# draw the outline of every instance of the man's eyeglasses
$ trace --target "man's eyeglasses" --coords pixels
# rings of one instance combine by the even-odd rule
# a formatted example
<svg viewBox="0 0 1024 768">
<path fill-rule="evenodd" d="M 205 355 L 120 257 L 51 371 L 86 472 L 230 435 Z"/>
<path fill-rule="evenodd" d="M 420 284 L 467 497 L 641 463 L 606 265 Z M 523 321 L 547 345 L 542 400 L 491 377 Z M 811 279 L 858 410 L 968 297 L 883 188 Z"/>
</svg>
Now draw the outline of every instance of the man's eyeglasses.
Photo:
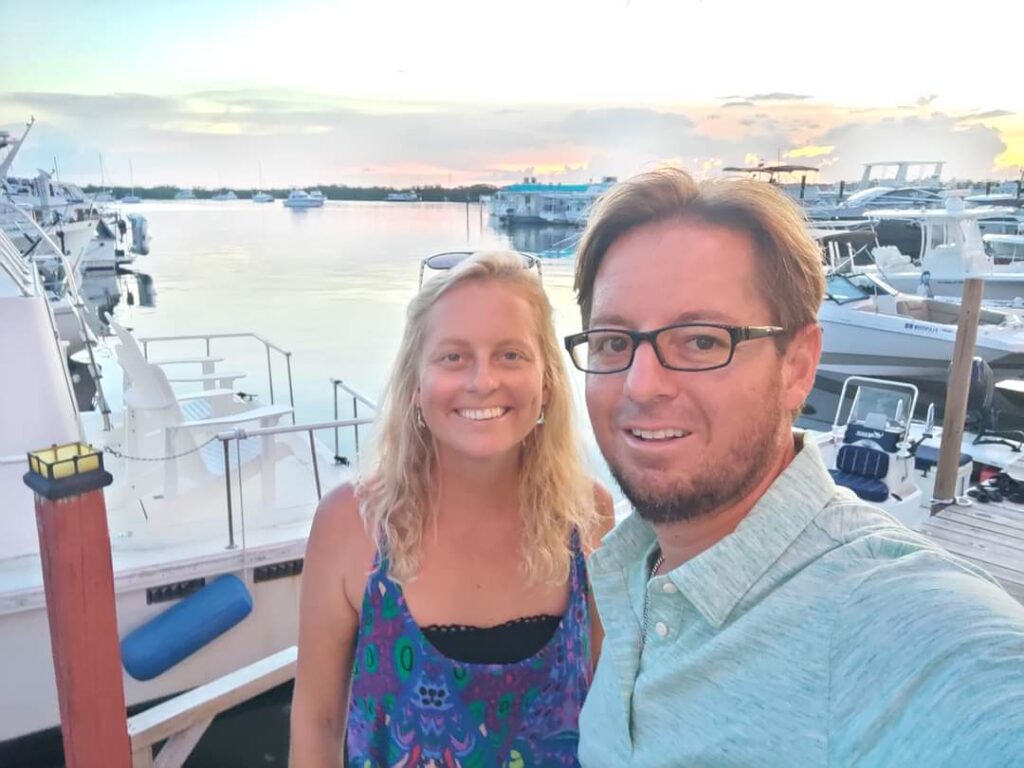
<svg viewBox="0 0 1024 768">
<path fill-rule="evenodd" d="M 474 254 L 474 251 L 454 251 L 435 254 L 422 260 L 420 265 L 419 278 L 419 287 L 422 287 L 426 268 L 442 271 L 451 269 Z M 530 254 L 522 252 L 517 252 L 521 258 L 524 269 L 537 268 L 538 278 L 542 280 L 541 263 L 540 259 Z"/>
<path fill-rule="evenodd" d="M 650 342 L 662 367 L 676 371 L 704 371 L 725 367 L 731 362 L 737 344 L 756 339 L 776 336 L 786 333 L 786 328 L 774 326 L 741 326 L 695 323 L 684 323 L 644 332 L 607 329 L 593 329 L 568 336 L 563 340 L 575 366 L 583 372 L 598 374 L 610 374 L 625 371 L 632 365 L 638 345 L 645 341 Z"/>
</svg>

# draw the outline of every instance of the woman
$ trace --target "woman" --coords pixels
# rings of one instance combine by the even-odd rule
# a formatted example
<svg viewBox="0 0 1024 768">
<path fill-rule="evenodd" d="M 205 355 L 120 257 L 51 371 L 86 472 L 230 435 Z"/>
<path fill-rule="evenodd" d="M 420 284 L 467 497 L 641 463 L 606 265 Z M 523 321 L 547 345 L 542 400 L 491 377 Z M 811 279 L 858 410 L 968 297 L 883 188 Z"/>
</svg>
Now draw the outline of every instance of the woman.
<svg viewBox="0 0 1024 768">
<path fill-rule="evenodd" d="M 514 253 L 478 254 L 425 285 L 410 305 L 405 333 L 384 400 L 375 469 L 354 487 L 345 485 L 322 500 L 308 544 L 301 606 L 299 656 L 292 713 L 292 758 L 295 768 L 340 766 L 343 737 L 349 766 L 525 766 L 576 765 L 577 721 L 598 650 L 599 630 L 587 586 L 583 555 L 611 527 L 611 497 L 584 473 L 576 441 L 567 374 L 553 330 L 551 308 L 536 275 Z"/>
</svg>

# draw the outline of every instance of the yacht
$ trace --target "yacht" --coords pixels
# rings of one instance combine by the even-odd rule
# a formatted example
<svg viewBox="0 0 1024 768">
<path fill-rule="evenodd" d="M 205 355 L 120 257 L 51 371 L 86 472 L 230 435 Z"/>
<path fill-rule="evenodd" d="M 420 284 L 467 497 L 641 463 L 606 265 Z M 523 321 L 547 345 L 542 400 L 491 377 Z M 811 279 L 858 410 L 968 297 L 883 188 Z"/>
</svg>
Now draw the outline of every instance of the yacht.
<svg viewBox="0 0 1024 768">
<path fill-rule="evenodd" d="M 324 198 L 322 193 L 312 194 L 302 190 L 293 190 L 283 202 L 284 206 L 292 208 L 305 208 L 322 207 L 324 204 Z"/>
<path fill-rule="evenodd" d="M 389 192 L 385 199 L 390 202 L 418 202 L 420 199 L 418 195 L 415 191 L 410 190 L 406 191 Z"/>
<path fill-rule="evenodd" d="M 225 189 L 213 195 L 211 199 L 217 201 L 229 201 L 237 199 L 237 195 L 231 190 Z"/>
<path fill-rule="evenodd" d="M 269 203 L 274 202 L 275 199 L 272 194 L 262 191 L 258 191 L 253 194 L 252 199 L 253 203 Z"/>
<path fill-rule="evenodd" d="M 825 298 L 818 314 L 823 331 L 823 347 L 819 374 L 828 378 L 842 380 L 852 375 L 916 381 L 945 381 L 952 356 L 961 307 L 957 303 L 898 292 L 876 274 L 856 273 L 845 275 L 833 273 L 827 277 Z M 1019 375 L 1024 365 L 1024 323 L 1017 312 L 981 309 L 975 354 L 987 361 L 1000 378 Z"/>
<path fill-rule="evenodd" d="M 139 339 L 113 321 L 114 342 L 95 348 L 102 367 L 96 411 L 79 410 L 46 298 L 37 291 L 38 280 L 0 268 L 0 328 L 7 369 L 20 373 L 0 379 L 0 496 L 4 501 L 4 527 L 0 545 L 0 677 L 6 683 L 0 691 L 0 743 L 56 727 L 59 717 L 32 494 L 23 482 L 27 452 L 46 446 L 85 443 L 98 449 L 115 482 L 104 491 L 110 536 L 116 607 L 127 704 L 132 707 L 195 687 L 296 644 L 299 591 L 305 546 L 318 498 L 351 476 L 346 462 L 317 438 L 336 429 L 350 430 L 372 421 L 366 418 L 315 425 L 295 424 L 292 379 L 274 381 L 273 368 L 244 381 L 246 392 L 270 392 L 268 400 L 237 394 L 238 381 L 253 372 L 222 367 L 224 351 L 244 339 L 266 356 L 288 358 L 288 351 L 253 333 Z M 183 656 L 170 648 L 182 636 L 197 635 L 214 617 L 202 614 L 203 597 L 228 585 L 245 609 L 229 632 L 194 642 Z M 194 357 L 168 358 L 173 354 L 194 343 Z M 340 385 L 368 406 L 372 402 Z M 170 622 L 174 629 L 156 632 Z"/>
<path fill-rule="evenodd" d="M 174 198 L 176 200 L 192 200 L 196 199 L 192 188 L 181 188 L 175 193 Z"/>
</svg>

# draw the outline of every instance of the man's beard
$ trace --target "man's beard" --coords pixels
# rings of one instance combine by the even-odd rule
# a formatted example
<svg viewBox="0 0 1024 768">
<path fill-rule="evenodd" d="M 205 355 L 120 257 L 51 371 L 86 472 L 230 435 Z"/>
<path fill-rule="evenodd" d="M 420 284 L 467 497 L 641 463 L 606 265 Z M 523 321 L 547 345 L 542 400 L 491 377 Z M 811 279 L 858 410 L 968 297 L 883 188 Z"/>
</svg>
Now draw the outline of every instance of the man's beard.
<svg viewBox="0 0 1024 768">
<path fill-rule="evenodd" d="M 661 491 L 643 487 L 642 479 L 628 479 L 622 467 L 608 461 L 612 475 L 641 518 L 653 524 L 660 524 L 693 520 L 709 515 L 748 495 L 763 479 L 779 449 L 779 433 L 783 426 L 783 415 L 780 408 L 773 412 L 763 412 L 762 418 L 750 425 L 737 443 L 731 446 L 721 466 L 712 467 L 686 481 L 672 485 Z"/>
</svg>

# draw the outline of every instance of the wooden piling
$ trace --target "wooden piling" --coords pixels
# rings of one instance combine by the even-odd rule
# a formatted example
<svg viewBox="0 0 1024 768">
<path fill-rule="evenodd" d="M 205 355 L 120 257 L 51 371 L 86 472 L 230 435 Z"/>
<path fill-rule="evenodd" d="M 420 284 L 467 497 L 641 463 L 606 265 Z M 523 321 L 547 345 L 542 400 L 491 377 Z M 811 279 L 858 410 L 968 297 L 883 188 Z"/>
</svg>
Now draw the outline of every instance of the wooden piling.
<svg viewBox="0 0 1024 768">
<path fill-rule="evenodd" d="M 35 504 L 47 610 L 57 688 L 66 768 L 131 768 L 131 758 L 116 617 L 111 553 L 103 489 L 112 479 L 103 468 L 102 456 L 88 447 L 74 444 L 29 453 L 30 470 L 23 479 L 35 492 Z"/>
<path fill-rule="evenodd" d="M 938 464 L 931 507 L 932 515 L 954 502 L 956 477 L 958 468 L 969 391 L 971 370 L 975 347 L 984 282 L 981 278 L 965 278 L 961 304 L 961 308 L 946 399 Z"/>
</svg>

